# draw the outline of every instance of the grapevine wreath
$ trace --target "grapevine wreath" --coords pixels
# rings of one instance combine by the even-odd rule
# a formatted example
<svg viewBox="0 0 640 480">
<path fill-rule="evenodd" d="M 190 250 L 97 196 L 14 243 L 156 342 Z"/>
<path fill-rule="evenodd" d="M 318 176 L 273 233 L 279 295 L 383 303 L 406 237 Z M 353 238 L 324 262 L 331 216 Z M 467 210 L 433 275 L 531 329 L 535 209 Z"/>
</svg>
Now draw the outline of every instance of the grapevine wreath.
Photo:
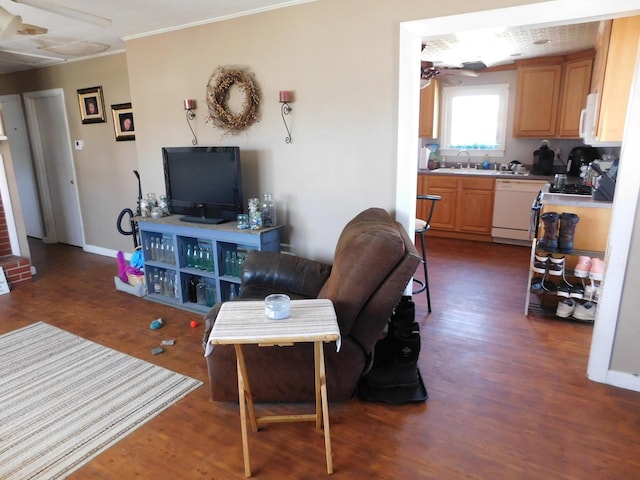
<svg viewBox="0 0 640 480">
<path fill-rule="evenodd" d="M 249 74 L 242 70 L 234 68 L 218 67 L 209 80 L 207 87 L 207 101 L 209 112 L 209 119 L 215 126 L 235 135 L 257 122 L 259 118 L 258 111 L 260 99 L 260 91 Z M 233 84 L 237 86 L 244 95 L 241 111 L 234 115 L 229 109 L 227 103 L 229 99 L 229 91 Z"/>
</svg>

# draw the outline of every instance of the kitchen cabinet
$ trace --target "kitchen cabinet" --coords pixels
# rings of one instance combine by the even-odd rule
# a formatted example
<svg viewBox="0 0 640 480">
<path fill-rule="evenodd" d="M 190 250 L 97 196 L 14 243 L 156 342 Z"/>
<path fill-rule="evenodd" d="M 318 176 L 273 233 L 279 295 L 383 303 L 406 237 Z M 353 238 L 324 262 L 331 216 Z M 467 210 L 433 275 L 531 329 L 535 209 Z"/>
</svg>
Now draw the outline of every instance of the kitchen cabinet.
<svg viewBox="0 0 640 480">
<path fill-rule="evenodd" d="M 419 174 L 418 179 L 418 194 L 427 194 L 438 195 L 443 198 L 437 203 L 432 220 L 430 234 L 436 236 L 485 241 L 491 241 L 491 237 L 495 184 L 496 179 L 462 175 L 449 175 Z M 422 212 L 420 208 L 427 208 L 418 202 L 417 210 L 419 218 L 424 218 L 427 212 Z"/>
<path fill-rule="evenodd" d="M 439 93 L 440 89 L 439 80 L 432 79 L 430 85 L 420 90 L 420 106 L 419 129 L 419 137 L 424 138 L 438 138 L 439 107 L 440 101 Z"/>
<path fill-rule="evenodd" d="M 148 292 L 146 299 L 198 313 L 205 313 L 216 303 L 227 300 L 239 292 L 241 264 L 249 250 L 280 251 L 280 227 L 272 227 L 255 230 L 241 230 L 237 228 L 237 222 L 230 222 L 218 225 L 198 224 L 180 221 L 180 215 L 171 215 L 160 219 L 139 218 L 138 223 L 145 266 L 145 277 Z M 199 289 L 205 293 L 201 300 L 198 294 L 193 298 L 193 289 Z"/>
<path fill-rule="evenodd" d="M 596 111 L 594 133 L 598 142 L 621 142 L 623 134 L 629 96 L 635 68 L 638 51 L 638 43 L 640 39 L 640 16 L 613 19 L 601 22 L 596 45 L 596 57 L 592 80 L 591 93 L 598 93 L 598 105 Z"/>
<path fill-rule="evenodd" d="M 550 65 L 518 67 L 518 73 L 514 125 L 514 137 L 525 137 L 548 138 L 554 135 L 555 131 L 561 82 L 562 64 Z"/>
<path fill-rule="evenodd" d="M 576 139 L 580 137 L 579 127 L 581 111 L 584 107 L 585 103 L 590 87 L 593 63 L 593 58 L 570 60 L 564 65 L 564 73 L 560 107 L 560 112 L 555 136 L 559 138 L 574 138 Z"/>
<path fill-rule="evenodd" d="M 580 113 L 585 103 L 590 88 L 594 51 L 590 50 L 568 55 L 535 58 L 516 62 L 518 75 L 514 122 L 514 137 L 551 138 L 579 138 L 579 129 Z"/>
</svg>

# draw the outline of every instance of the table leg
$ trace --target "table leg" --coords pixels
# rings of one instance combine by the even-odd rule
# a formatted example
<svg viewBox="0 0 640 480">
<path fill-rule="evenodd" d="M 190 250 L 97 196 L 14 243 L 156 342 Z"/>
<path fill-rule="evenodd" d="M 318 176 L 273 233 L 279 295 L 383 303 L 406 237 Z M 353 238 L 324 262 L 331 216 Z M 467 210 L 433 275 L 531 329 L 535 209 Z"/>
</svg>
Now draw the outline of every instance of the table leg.
<svg viewBox="0 0 640 480">
<path fill-rule="evenodd" d="M 249 384 L 241 345 L 235 345 L 237 361 L 238 388 L 239 396 L 239 403 L 241 426 L 241 430 L 245 476 L 250 478 L 251 474 L 248 441 L 246 410 L 249 410 L 250 421 L 254 432 L 257 431 L 257 425 L 251 392 Z"/>
<path fill-rule="evenodd" d="M 314 342 L 314 352 L 316 371 L 316 400 L 320 395 L 321 410 L 321 417 L 317 417 L 317 423 L 321 420 L 324 427 L 325 447 L 326 455 L 327 471 L 328 475 L 333 473 L 332 457 L 329 422 L 328 398 L 326 382 L 326 378 L 324 357 L 323 346 L 322 342 Z"/>
<path fill-rule="evenodd" d="M 316 400 L 315 398 L 316 410 L 315 414 L 316 418 L 316 428 L 318 429 L 322 428 L 323 418 L 321 390 L 322 379 L 321 376 L 320 357 L 323 352 L 322 349 L 322 342 L 314 342 L 314 361 L 315 383 L 315 388 Z"/>
<path fill-rule="evenodd" d="M 253 432 L 257 432 L 258 430 L 257 422 L 255 414 L 254 404 L 245 362 L 242 349 L 242 345 L 235 345 L 238 369 L 238 380 L 241 376 L 243 380 L 243 390 L 247 407 L 249 412 L 249 416 Z"/>
</svg>

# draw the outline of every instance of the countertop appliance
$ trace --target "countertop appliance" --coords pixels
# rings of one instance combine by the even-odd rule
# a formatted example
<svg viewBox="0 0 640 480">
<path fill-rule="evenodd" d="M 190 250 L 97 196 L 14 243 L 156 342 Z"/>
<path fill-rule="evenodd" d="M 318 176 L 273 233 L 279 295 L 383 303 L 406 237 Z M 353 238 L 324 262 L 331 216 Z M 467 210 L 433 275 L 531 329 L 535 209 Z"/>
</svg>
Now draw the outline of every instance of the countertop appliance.
<svg viewBox="0 0 640 480">
<path fill-rule="evenodd" d="M 566 184 L 561 187 L 557 187 L 551 184 L 549 188 L 549 193 L 569 195 L 592 195 L 592 187 L 587 185 L 579 184 Z"/>
<path fill-rule="evenodd" d="M 580 176 L 582 166 L 587 166 L 595 160 L 600 158 L 600 153 L 598 149 L 594 147 L 585 146 L 583 147 L 575 147 L 571 150 L 567 160 L 567 171 L 570 176 Z"/>
<path fill-rule="evenodd" d="M 506 243 L 518 245 L 530 245 L 529 231 L 532 205 L 547 182 L 542 180 L 497 179 L 496 183 L 492 229 L 493 242 Z"/>
<path fill-rule="evenodd" d="M 553 166 L 555 155 L 554 151 L 550 149 L 544 140 L 542 144 L 534 153 L 534 157 L 532 171 L 534 175 L 543 175 L 548 176 L 553 173 Z"/>
</svg>

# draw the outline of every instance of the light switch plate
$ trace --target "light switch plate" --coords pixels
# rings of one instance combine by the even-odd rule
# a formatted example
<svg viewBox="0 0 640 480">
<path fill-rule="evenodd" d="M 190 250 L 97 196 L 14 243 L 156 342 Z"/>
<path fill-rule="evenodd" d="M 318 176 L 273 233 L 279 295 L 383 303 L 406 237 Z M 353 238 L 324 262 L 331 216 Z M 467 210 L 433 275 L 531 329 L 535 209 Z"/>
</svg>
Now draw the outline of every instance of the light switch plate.
<svg viewBox="0 0 640 480">
<path fill-rule="evenodd" d="M 75 140 L 74 142 L 75 150 L 83 150 L 84 146 L 84 141 L 82 140 Z"/>
</svg>

